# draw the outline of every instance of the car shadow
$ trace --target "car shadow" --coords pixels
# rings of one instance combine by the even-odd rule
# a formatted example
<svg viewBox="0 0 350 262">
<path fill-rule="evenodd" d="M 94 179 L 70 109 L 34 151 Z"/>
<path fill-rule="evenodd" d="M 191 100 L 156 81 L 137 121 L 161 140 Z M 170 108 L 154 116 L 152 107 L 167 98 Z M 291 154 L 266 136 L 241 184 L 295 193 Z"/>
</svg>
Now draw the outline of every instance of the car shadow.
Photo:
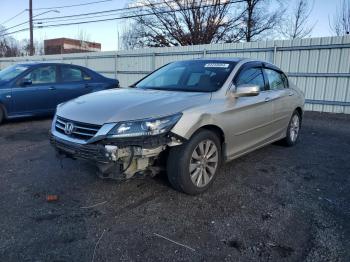
<svg viewBox="0 0 350 262">
<path fill-rule="evenodd" d="M 43 116 L 35 116 L 25 117 L 9 119 L 5 119 L 1 124 L 0 126 L 4 126 L 13 124 L 22 123 L 38 121 L 48 120 L 52 120 L 53 118 L 54 117 L 50 115 L 47 115 Z"/>
</svg>

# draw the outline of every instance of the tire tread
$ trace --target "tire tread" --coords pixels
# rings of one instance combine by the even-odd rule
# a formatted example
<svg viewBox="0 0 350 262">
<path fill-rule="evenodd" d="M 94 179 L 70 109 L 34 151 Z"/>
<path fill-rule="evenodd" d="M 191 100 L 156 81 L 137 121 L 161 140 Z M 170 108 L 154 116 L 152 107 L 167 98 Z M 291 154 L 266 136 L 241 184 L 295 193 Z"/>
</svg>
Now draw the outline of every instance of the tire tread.
<svg viewBox="0 0 350 262">
<path fill-rule="evenodd" d="M 173 188 L 181 192 L 192 195 L 195 195 L 203 192 L 211 185 L 215 178 L 220 167 L 221 161 L 221 145 L 220 140 L 216 134 L 212 131 L 205 129 L 200 129 L 192 136 L 190 140 L 179 146 L 175 146 L 170 150 L 167 162 L 167 173 L 168 179 Z M 206 139 L 207 138 L 211 138 L 218 148 L 219 157 L 219 161 L 216 173 L 213 178 L 208 185 L 202 188 L 198 188 L 193 185 L 189 178 L 185 177 L 188 175 L 187 165 L 188 159 L 192 155 L 192 151 L 199 141 Z"/>
</svg>

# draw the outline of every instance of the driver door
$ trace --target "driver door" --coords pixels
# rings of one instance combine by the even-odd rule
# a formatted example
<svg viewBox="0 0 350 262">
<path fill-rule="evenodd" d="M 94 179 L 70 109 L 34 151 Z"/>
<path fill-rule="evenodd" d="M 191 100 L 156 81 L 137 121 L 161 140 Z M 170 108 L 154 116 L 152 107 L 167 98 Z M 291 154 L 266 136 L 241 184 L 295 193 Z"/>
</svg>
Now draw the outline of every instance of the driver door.
<svg viewBox="0 0 350 262">
<path fill-rule="evenodd" d="M 56 104 L 56 80 L 57 70 L 55 65 L 46 65 L 35 68 L 31 71 L 20 80 L 18 81 L 16 86 L 12 89 L 12 100 L 13 110 L 15 114 L 28 115 L 44 113 L 49 113 L 54 112 Z"/>
<path fill-rule="evenodd" d="M 269 140 L 271 133 L 271 123 L 273 115 L 273 107 L 270 101 L 269 93 L 266 89 L 267 85 L 262 68 L 261 63 L 247 63 L 240 71 L 234 80 L 234 84 L 237 88 L 240 85 L 247 84 L 258 85 L 260 88 L 260 92 L 258 96 L 240 97 L 235 99 L 230 117 L 230 130 L 231 135 L 228 142 L 228 156 L 233 157 L 238 156 L 253 149 Z"/>
</svg>

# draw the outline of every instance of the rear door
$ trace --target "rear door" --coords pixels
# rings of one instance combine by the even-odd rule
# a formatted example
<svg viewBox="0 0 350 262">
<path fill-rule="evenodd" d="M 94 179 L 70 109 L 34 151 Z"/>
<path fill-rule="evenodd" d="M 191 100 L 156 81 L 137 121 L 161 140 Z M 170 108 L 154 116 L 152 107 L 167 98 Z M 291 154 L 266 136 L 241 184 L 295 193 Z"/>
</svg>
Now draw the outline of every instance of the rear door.
<svg viewBox="0 0 350 262">
<path fill-rule="evenodd" d="M 273 68 L 267 68 L 269 67 L 265 68 L 264 67 L 264 71 L 269 84 L 270 95 L 273 106 L 273 122 L 272 124 L 275 131 L 276 135 L 286 129 L 290 119 L 293 108 L 293 98 L 294 92 L 289 88 L 288 83 L 287 77 L 280 71 Z"/>
<path fill-rule="evenodd" d="M 57 69 L 55 65 L 44 65 L 35 68 L 23 77 L 17 81 L 16 85 L 12 89 L 12 104 L 13 114 L 24 114 L 47 113 L 53 112 L 55 110 L 56 100 L 56 91 L 57 73 Z M 23 85 L 22 83 L 27 83 Z"/>
<path fill-rule="evenodd" d="M 71 65 L 61 65 L 59 68 L 59 82 L 57 86 L 57 104 L 67 101 L 85 94 L 89 93 L 93 90 L 94 86 L 92 77 L 79 67 Z"/>
<path fill-rule="evenodd" d="M 246 97 L 241 97 L 237 98 L 234 107 L 234 112 L 232 112 L 232 128 L 233 132 L 232 143 L 228 153 L 230 155 L 238 155 L 268 141 L 271 135 L 271 128 L 270 124 L 272 120 L 273 110 L 272 104 L 270 101 L 269 93 L 266 89 L 266 83 L 262 69 L 262 63 L 247 63 L 234 79 L 234 85 L 237 86 L 245 84 L 249 84 L 258 85 L 260 88 L 260 92 L 258 96 Z"/>
</svg>

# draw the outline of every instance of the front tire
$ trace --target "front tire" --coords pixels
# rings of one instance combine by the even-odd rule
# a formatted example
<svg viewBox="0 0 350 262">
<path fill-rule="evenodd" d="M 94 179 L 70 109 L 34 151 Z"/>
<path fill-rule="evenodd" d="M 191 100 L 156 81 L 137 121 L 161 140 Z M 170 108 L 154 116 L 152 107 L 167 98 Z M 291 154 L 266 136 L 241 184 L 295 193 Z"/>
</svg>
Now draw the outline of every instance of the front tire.
<svg viewBox="0 0 350 262">
<path fill-rule="evenodd" d="M 200 194 L 208 189 L 212 184 L 221 165 L 221 145 L 220 140 L 214 132 L 203 129 L 193 135 L 191 139 L 182 145 L 171 148 L 167 162 L 167 173 L 169 181 L 174 188 L 179 191 L 192 195 Z"/>
<path fill-rule="evenodd" d="M 295 110 L 290 120 L 287 130 L 286 136 L 283 140 L 284 144 L 287 146 L 293 146 L 298 142 L 299 134 L 301 126 L 301 118 L 300 114 L 296 111 Z"/>
</svg>

